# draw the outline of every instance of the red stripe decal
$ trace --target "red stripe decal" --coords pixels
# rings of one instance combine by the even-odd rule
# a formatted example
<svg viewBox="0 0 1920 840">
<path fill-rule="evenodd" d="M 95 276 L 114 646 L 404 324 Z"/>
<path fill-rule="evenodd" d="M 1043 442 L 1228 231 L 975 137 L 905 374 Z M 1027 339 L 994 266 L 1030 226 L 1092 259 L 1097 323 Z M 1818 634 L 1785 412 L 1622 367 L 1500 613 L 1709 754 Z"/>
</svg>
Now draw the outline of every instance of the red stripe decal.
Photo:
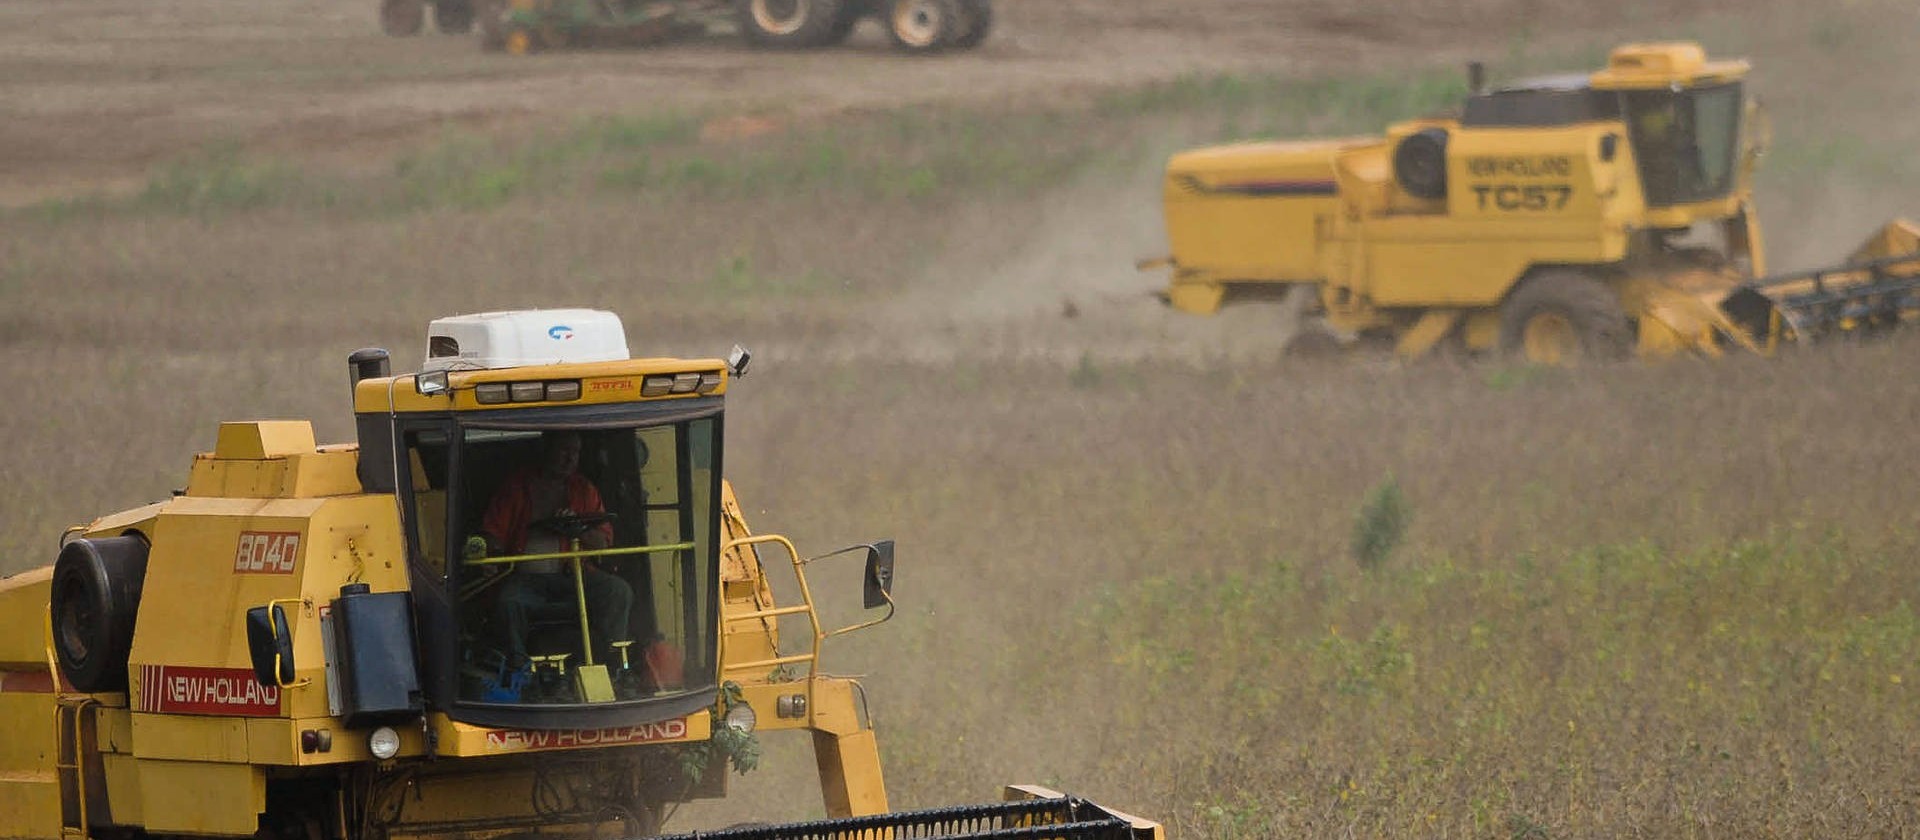
<svg viewBox="0 0 1920 840">
<path fill-rule="evenodd" d="M 10 692 L 25 693 L 51 693 L 55 690 L 51 673 L 39 671 L 29 672 L 0 672 L 0 693 Z"/>
</svg>

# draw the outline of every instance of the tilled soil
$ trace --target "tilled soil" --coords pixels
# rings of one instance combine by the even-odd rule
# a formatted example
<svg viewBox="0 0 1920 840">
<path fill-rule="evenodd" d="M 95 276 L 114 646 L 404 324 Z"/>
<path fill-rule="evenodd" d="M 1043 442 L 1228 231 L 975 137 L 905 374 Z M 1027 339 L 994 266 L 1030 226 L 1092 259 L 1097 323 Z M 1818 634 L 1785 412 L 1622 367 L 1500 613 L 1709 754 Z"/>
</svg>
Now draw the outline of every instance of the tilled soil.
<svg viewBox="0 0 1920 840">
<path fill-rule="evenodd" d="M 393 149 L 451 128 L 533 126 L 589 114 L 669 108 L 693 112 L 811 114 L 938 100 L 1000 101 L 1044 97 L 1205 71 L 1254 69 L 1275 72 L 1378 68 L 1431 58 L 1434 51 L 1487 44 L 1553 15 L 1585 20 L 1626 19 L 1630 11 L 1586 12 L 1539 0 L 1454 0 L 1405 9 L 1380 0 L 999 0 L 995 34 L 976 51 L 930 57 L 894 53 L 877 22 L 868 21 L 843 48 L 796 52 L 752 50 L 720 26 L 709 36 L 646 49 L 609 49 L 519 57 L 482 53 L 476 35 L 388 38 L 378 31 L 375 0 L 13 0 L 0 6 L 0 206 L 138 184 L 155 164 L 215 146 L 349 165 L 388 157 Z"/>
</svg>

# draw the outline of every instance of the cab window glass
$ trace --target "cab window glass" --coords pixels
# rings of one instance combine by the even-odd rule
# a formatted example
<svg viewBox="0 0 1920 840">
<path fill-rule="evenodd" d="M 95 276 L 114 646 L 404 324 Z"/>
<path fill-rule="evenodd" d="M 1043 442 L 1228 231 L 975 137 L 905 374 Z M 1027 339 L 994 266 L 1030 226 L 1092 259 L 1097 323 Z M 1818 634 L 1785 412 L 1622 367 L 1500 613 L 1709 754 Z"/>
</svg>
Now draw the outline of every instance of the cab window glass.
<svg viewBox="0 0 1920 840">
<path fill-rule="evenodd" d="M 712 465 L 717 422 L 709 419 L 652 427 L 550 431 L 466 429 L 460 443 L 459 509 L 448 514 L 460 554 L 455 591 L 463 663 L 461 697 L 464 702 L 527 705 L 626 702 L 713 688 L 715 668 L 717 552 L 713 514 L 719 479 Z"/>
<path fill-rule="evenodd" d="M 444 430 L 411 431 L 404 435 L 405 469 L 408 480 L 407 526 L 410 531 L 410 550 L 414 562 L 424 565 L 436 576 L 445 576 L 448 543 L 447 522 L 449 451 L 447 434 Z"/>
</svg>

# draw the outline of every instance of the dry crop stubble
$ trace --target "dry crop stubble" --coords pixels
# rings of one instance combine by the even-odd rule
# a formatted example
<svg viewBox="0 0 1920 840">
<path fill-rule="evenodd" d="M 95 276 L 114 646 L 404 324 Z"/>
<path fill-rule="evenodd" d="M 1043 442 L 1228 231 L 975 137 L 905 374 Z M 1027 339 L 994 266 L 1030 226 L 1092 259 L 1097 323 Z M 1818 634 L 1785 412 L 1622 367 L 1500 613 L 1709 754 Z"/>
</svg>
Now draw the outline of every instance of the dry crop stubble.
<svg viewBox="0 0 1920 840">
<path fill-rule="evenodd" d="M 547 190 L 498 172 L 547 175 L 509 153 L 416 185 L 415 201 L 349 203 L 392 186 L 295 167 L 336 194 L 269 179 L 199 195 L 215 207 L 104 209 L 8 217 L 0 233 L 0 377 L 41 401 L 2 414 L 0 569 L 46 562 L 65 524 L 165 495 L 224 418 L 313 417 L 324 440 L 348 436 L 344 354 L 363 343 L 389 346 L 409 366 L 427 317 L 482 308 L 583 303 L 621 311 L 639 353 L 719 354 L 735 339 L 761 350 L 757 371 L 733 392 L 728 467 L 759 529 L 789 531 L 809 550 L 887 534 L 902 540 L 901 620 L 836 648 L 832 669 L 868 673 L 897 805 L 931 805 L 984 796 L 1002 781 L 1047 780 L 1170 820 L 1187 837 L 1431 833 L 1577 836 L 1911 832 L 1914 777 L 1912 559 L 1919 526 L 1902 446 L 1917 408 L 1912 338 L 1757 358 L 1551 373 L 1490 365 L 1285 364 L 1261 350 L 1268 324 L 1089 302 L 1106 281 L 1132 295 L 1155 284 L 1128 263 L 1159 248 L 1152 171 L 1131 165 L 1238 124 L 1372 130 L 1407 98 L 1372 106 L 1387 84 L 1324 83 L 1279 108 L 1255 101 L 1296 92 L 1282 82 L 1230 78 L 1127 97 L 1164 109 L 1144 119 L 1071 109 L 1054 127 L 1120 151 L 1100 166 L 996 186 L 862 179 L 901 152 L 901 141 L 851 115 L 845 161 L 759 151 L 804 146 L 812 125 L 718 150 L 665 148 L 650 169 L 719 184 L 698 190 L 608 185 L 599 176 L 632 163 L 598 147 L 565 164 Z M 1814 124 L 1774 98 L 1782 148 L 1763 176 L 1779 195 L 1818 194 L 1824 172 L 1884 184 L 1863 198 L 1897 208 L 1915 172 L 1887 156 L 1881 133 L 1825 148 L 1832 126 L 1871 125 L 1900 138 L 1912 94 L 1888 79 L 1827 97 L 1851 72 L 1806 34 L 1817 12 L 1787 9 L 1781 30 L 1726 30 L 1714 51 L 1750 46 L 1769 86 L 1826 108 Z M 1377 572 L 1364 574 L 1347 555 L 1356 504 L 1390 472 L 1415 514 L 1407 544 Z M 722 821 L 810 814 L 819 796 L 803 750 L 742 781 Z M 1026 114 L 901 123 L 926 164 L 957 178 L 995 178 L 926 152 L 964 129 L 1045 141 Z M 1879 213 L 1827 236 L 1798 199 L 1765 204 L 1779 254 L 1836 257 Z M 1887 37 L 1864 4 L 1823 37 L 1874 55 Z M 762 192 L 742 191 L 756 173 L 790 179 Z M 1056 296 L 1077 301 L 1078 318 L 1054 315 Z M 674 155 L 701 154 L 703 166 L 671 169 Z M 1000 145 L 938 147 L 998 156 Z M 1163 133 L 1126 145 L 1144 122 Z"/>
<path fill-rule="evenodd" d="M 914 366 L 879 367 L 860 377 L 818 370 L 748 382 L 738 400 L 785 407 L 735 415 L 735 475 L 750 506 L 814 545 L 844 534 L 893 533 L 903 540 L 902 620 L 842 655 L 842 667 L 871 674 L 897 801 L 929 805 L 1007 779 L 1050 779 L 1178 821 L 1193 836 L 1273 836 L 1283 830 L 1323 833 L 1352 820 L 1374 832 L 1505 832 L 1508 820 L 1530 820 L 1569 835 L 1757 829 L 1765 820 L 1801 831 L 1911 823 L 1911 668 L 1914 513 L 1882 489 L 1909 483 L 1906 466 L 1881 454 L 1884 417 L 1911 416 L 1920 395 L 1885 380 L 1916 347 L 1907 339 L 1794 354 L 1770 363 L 1686 363 L 1504 381 L 1500 367 L 1430 367 L 1359 380 L 1344 366 L 1191 369 L 1182 365 L 1117 367 L 1101 385 L 1075 388 L 1053 366 L 1016 362 L 968 385 Z M 1410 542 L 1383 573 L 1363 574 L 1345 554 L 1353 509 L 1370 484 L 1391 470 L 1416 511 Z M 788 814 L 808 811 L 805 779 L 791 789 Z M 1879 803 L 1833 814 L 1828 796 Z M 857 448 L 782 443 L 841 438 Z M 814 476 L 792 485 L 753 476 Z"/>
</svg>

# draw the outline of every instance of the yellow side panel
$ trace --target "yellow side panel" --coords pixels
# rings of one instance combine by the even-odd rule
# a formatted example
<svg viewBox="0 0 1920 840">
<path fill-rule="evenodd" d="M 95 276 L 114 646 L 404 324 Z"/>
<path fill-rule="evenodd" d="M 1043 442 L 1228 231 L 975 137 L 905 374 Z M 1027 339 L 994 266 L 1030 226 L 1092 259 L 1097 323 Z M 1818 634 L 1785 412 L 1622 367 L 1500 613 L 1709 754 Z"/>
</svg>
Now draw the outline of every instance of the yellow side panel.
<svg viewBox="0 0 1920 840">
<path fill-rule="evenodd" d="M 133 741 L 131 713 L 129 709 L 100 706 L 93 706 L 96 744 L 101 752 L 131 754 Z"/>
<path fill-rule="evenodd" d="M 275 598 L 298 597 L 298 564 L 288 573 L 243 573 L 235 570 L 242 531 L 299 534 L 301 543 L 308 542 L 306 520 L 324 503 L 319 500 L 258 500 L 196 499 L 182 497 L 158 519 L 130 658 L 138 682 L 142 664 L 252 669 L 244 631 L 244 610 Z M 321 650 L 316 637 L 309 653 L 300 649 L 303 638 L 295 629 L 296 655 L 305 653 L 308 661 L 317 661 Z M 143 686 L 135 685 L 133 695 L 140 698 Z M 310 548 L 302 545 L 298 554 L 311 554 Z"/>
<path fill-rule="evenodd" d="M 144 827 L 146 831 L 236 836 L 251 836 L 258 830 L 258 817 L 265 807 L 265 776 L 261 769 L 241 764 L 216 764 L 180 761 L 143 760 L 137 762 Z"/>
<path fill-rule="evenodd" d="M 1495 306 L 1529 265 L 1534 254 L 1527 249 L 1472 242 L 1415 242 L 1380 242 L 1370 245 L 1366 261 L 1371 270 L 1372 284 L 1365 289 L 1378 306 Z"/>
<path fill-rule="evenodd" d="M 53 837 L 59 835 L 60 809 L 59 789 L 54 772 L 54 695 L 50 692 L 0 692 L 0 757 L 0 837 Z"/>
<path fill-rule="evenodd" d="M 143 759 L 150 758 L 176 759 L 202 762 L 223 762 L 244 763 L 249 760 L 247 721 L 234 718 L 147 714 L 132 714 L 135 754 Z"/>
<path fill-rule="evenodd" d="M 1320 219 L 1338 212 L 1333 161 L 1347 149 L 1379 141 L 1375 139 L 1240 144 L 1192 151 L 1173 156 L 1168 165 L 1163 190 L 1166 225 L 1174 263 L 1183 271 L 1199 272 L 1226 282 L 1318 280 Z"/>
<path fill-rule="evenodd" d="M 59 789 L 52 770 L 42 772 L 24 773 L 0 772 L 0 836 L 11 838 L 50 838 L 60 836 L 60 800 Z"/>
<path fill-rule="evenodd" d="M 51 771 L 54 763 L 55 729 L 54 717 L 55 695 L 50 692 L 0 692 L 0 746 L 0 774 Z"/>
<path fill-rule="evenodd" d="M 196 459 L 191 469 L 186 490 L 188 496 L 211 498 L 220 497 L 258 499 L 278 497 L 286 483 L 289 460 L 284 458 L 265 460 L 219 460 L 203 456 Z"/>
<path fill-rule="evenodd" d="M 404 591 L 408 584 L 396 509 L 391 496 L 353 496 L 321 499 L 178 499 L 155 524 L 156 536 L 131 655 L 136 703 L 148 702 L 143 666 L 217 668 L 244 674 L 252 673 L 244 622 L 245 610 L 279 599 L 298 599 L 305 603 L 286 605 L 294 647 L 297 685 L 281 692 L 279 717 L 326 717 L 321 611 L 351 579 L 366 582 L 375 592 Z M 243 532 L 298 535 L 298 549 L 278 563 L 248 564 L 248 570 L 236 569 Z"/>
<path fill-rule="evenodd" d="M 0 579 L 0 670 L 38 670 L 44 673 L 47 669 L 46 626 L 52 569 L 51 565 Z"/>
<path fill-rule="evenodd" d="M 253 460 L 221 459 L 203 455 L 196 459 L 191 470 L 187 490 L 188 495 L 198 497 L 266 498 L 309 498 L 358 494 L 361 490 L 357 472 L 357 450 L 329 450 Z"/>
<path fill-rule="evenodd" d="M 292 721 L 282 718 L 252 719 L 245 721 L 248 761 L 258 764 L 270 764 L 293 765 L 299 763 L 300 752 L 298 740 L 299 736 Z"/>
<path fill-rule="evenodd" d="M 288 460 L 290 464 L 289 481 L 283 489 L 283 495 L 301 498 L 354 495 L 360 493 L 362 488 L 357 474 L 358 460 L 357 451 L 327 451 L 290 456 Z"/>
<path fill-rule="evenodd" d="M 141 791 L 139 771 L 140 761 L 132 756 L 109 754 L 102 757 L 103 770 L 107 789 L 107 800 L 112 822 L 117 825 L 136 826 L 143 824 L 144 817 L 141 805 Z"/>
<path fill-rule="evenodd" d="M 311 424 L 306 420 L 293 421 L 250 421 L 221 423 L 217 432 L 215 455 L 220 458 L 237 459 L 263 459 L 314 451 L 315 440 Z"/>
<path fill-rule="evenodd" d="M 1488 306 L 1497 304 L 1530 266 L 1557 263 L 1583 265 L 1606 264 L 1624 259 L 1627 241 L 1624 235 L 1567 236 L 1562 225 L 1535 222 L 1457 221 L 1440 217 L 1369 221 L 1364 240 L 1352 244 L 1360 252 L 1354 264 L 1365 272 L 1365 282 L 1354 287 L 1380 306 Z"/>
<path fill-rule="evenodd" d="M 1174 260 L 1183 270 L 1197 270 L 1228 281 L 1309 281 L 1319 278 L 1318 218 L 1336 213 L 1337 201 L 1330 196 L 1225 197 L 1205 195 L 1176 195 L 1170 185 L 1165 209 L 1168 235 Z"/>
<path fill-rule="evenodd" d="M 1616 124 L 1590 123 L 1562 128 L 1464 128 L 1454 132 L 1449 140 L 1447 210 L 1454 219 L 1511 222 L 1534 227 L 1515 229 L 1515 237 L 1561 239 L 1598 236 L 1610 202 L 1623 197 L 1634 199 L 1633 215 L 1645 212 L 1637 203 L 1638 193 L 1622 196 L 1620 187 L 1637 182 L 1625 140 Z M 1612 157 L 1603 160 L 1600 149 L 1605 136 L 1614 135 Z"/>
</svg>

